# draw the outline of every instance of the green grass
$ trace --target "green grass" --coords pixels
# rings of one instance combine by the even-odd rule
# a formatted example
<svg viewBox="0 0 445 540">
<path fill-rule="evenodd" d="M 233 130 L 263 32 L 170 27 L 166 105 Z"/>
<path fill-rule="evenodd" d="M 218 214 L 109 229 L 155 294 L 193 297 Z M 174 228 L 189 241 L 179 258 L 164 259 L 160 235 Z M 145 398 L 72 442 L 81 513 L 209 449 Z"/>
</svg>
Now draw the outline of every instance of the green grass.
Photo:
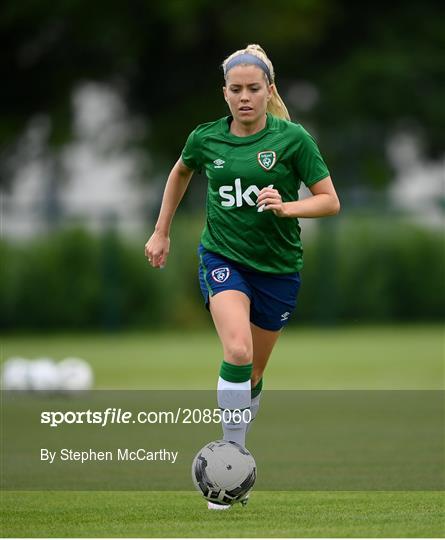
<svg viewBox="0 0 445 540">
<path fill-rule="evenodd" d="M 228 512 L 209 512 L 201 498 L 194 492 L 3 492 L 2 497 L 2 536 L 57 537 L 313 537 L 444 537 L 443 513 L 445 503 L 442 492 L 255 492 L 247 508 L 235 507 Z M 268 367 L 265 383 L 267 389 L 441 389 L 444 385 L 444 354 L 443 327 L 430 326 L 303 329 L 287 331 L 281 337 Z M 69 356 L 79 356 L 88 360 L 94 368 L 97 388 L 213 389 L 222 351 L 215 333 L 194 334 L 40 335 L 3 336 L 1 358 L 18 355 L 30 358 L 48 356 L 59 359 Z"/>
<path fill-rule="evenodd" d="M 257 492 L 246 508 L 237 506 L 225 512 L 209 512 L 204 503 L 195 493 L 187 492 L 111 492 L 57 492 L 35 493 L 25 492 L 9 494 L 2 505 L 4 536 L 59 537 L 71 536 L 80 537 L 262 537 L 440 537 L 444 534 L 443 513 L 444 498 L 442 494 L 434 492 Z"/>
<path fill-rule="evenodd" d="M 379 327 L 292 329 L 283 333 L 278 342 L 269 363 L 265 379 L 266 389 L 439 389 L 444 387 L 444 336 L 442 326 L 385 326 Z M 94 368 L 97 388 L 213 389 L 222 354 L 221 348 L 214 332 L 183 334 L 80 334 L 76 335 L 2 336 L 1 360 L 11 356 L 20 355 L 29 358 L 48 356 L 59 360 L 67 356 L 79 356 L 88 360 Z"/>
</svg>

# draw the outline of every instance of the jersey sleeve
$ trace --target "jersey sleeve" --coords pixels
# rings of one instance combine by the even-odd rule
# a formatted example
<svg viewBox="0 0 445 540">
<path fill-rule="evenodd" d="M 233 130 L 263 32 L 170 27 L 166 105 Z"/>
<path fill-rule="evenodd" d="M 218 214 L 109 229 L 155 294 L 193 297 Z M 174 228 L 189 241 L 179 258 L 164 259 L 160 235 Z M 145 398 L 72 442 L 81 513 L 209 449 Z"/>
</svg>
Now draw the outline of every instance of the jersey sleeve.
<svg viewBox="0 0 445 540">
<path fill-rule="evenodd" d="M 202 166 L 200 156 L 200 151 L 195 128 L 195 130 L 191 132 L 187 140 L 183 150 L 181 154 L 181 158 L 184 164 L 189 168 L 193 170 L 197 171 L 201 170 Z"/>
<path fill-rule="evenodd" d="M 301 137 L 295 157 L 294 164 L 300 179 L 308 187 L 309 187 L 330 175 L 329 171 L 322 157 L 318 147 L 314 139 L 301 125 Z"/>
</svg>

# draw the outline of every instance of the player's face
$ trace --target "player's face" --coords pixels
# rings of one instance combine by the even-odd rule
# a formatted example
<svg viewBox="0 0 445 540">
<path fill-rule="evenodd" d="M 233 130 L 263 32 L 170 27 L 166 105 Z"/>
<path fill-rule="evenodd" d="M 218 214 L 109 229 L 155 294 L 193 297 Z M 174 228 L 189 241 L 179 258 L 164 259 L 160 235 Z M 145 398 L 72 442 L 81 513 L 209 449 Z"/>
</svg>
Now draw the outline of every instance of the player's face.
<svg viewBox="0 0 445 540">
<path fill-rule="evenodd" d="M 254 124 L 265 116 L 267 105 L 272 93 L 272 85 L 267 84 L 265 74 L 262 69 L 257 66 L 252 65 L 250 66 L 237 66 L 231 69 L 227 75 L 226 85 L 223 89 L 225 99 L 228 104 L 234 120 L 246 125 L 250 124 Z"/>
</svg>

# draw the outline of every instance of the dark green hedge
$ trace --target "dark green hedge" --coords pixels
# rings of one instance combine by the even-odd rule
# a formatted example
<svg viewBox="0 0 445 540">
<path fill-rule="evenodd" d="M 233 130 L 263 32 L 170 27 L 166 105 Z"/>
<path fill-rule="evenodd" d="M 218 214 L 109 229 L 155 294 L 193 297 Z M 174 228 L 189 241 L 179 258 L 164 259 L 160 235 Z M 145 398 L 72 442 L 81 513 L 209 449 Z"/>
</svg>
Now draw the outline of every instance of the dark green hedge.
<svg viewBox="0 0 445 540">
<path fill-rule="evenodd" d="M 348 219 L 322 220 L 316 235 L 305 243 L 305 264 L 301 294 L 301 320 L 374 322 L 385 321 L 417 321 L 440 320 L 445 313 L 445 256 L 443 235 L 439 231 L 423 228 L 401 220 L 378 220 L 348 217 Z"/>
<path fill-rule="evenodd" d="M 166 269 L 157 272 L 148 266 L 143 253 L 144 238 L 132 243 L 111 232 L 98 236 L 79 229 L 62 231 L 56 234 L 24 243 L 1 242 L 2 263 L 0 267 L 1 325 L 3 329 L 99 329 L 181 327 L 197 327 L 210 324 L 209 317 L 203 306 L 197 280 L 197 260 L 196 251 L 201 223 L 190 218 L 178 217 L 174 226 L 170 259 Z M 411 321 L 439 321 L 444 315 L 445 297 L 443 237 L 437 232 L 400 221 L 376 221 L 349 217 L 321 220 L 316 230 L 304 233 L 305 261 L 298 311 L 293 323 L 309 323 Z"/>
</svg>

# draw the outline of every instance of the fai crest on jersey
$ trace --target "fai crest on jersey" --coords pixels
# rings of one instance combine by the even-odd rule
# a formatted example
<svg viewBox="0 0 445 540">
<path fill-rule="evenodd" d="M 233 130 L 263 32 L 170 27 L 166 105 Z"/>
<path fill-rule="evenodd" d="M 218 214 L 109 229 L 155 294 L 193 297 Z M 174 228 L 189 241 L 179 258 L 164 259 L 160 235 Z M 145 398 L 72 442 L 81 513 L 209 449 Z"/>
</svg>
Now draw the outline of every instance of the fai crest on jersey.
<svg viewBox="0 0 445 540">
<path fill-rule="evenodd" d="M 276 162 L 276 153 L 273 151 L 263 151 L 258 153 L 258 161 L 262 168 L 266 170 L 271 170 L 275 164 Z"/>
<path fill-rule="evenodd" d="M 222 283 L 224 282 L 229 278 L 230 274 L 230 269 L 227 267 L 219 267 L 221 268 L 214 269 L 211 273 L 212 279 L 218 283 Z"/>
</svg>

